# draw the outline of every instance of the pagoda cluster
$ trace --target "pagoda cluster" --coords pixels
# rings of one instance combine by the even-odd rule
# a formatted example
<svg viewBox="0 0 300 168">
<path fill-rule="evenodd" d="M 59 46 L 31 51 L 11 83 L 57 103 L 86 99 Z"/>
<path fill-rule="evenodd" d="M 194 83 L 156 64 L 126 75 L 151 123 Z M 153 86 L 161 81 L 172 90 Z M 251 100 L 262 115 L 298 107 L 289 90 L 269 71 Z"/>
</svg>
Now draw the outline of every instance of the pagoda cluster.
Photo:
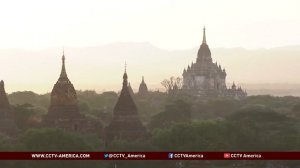
<svg viewBox="0 0 300 168">
<path fill-rule="evenodd" d="M 76 91 L 72 83 L 69 79 L 66 71 L 65 56 L 63 53 L 62 58 L 62 65 L 60 75 L 52 90 L 50 104 L 48 112 L 43 118 L 40 127 L 52 127 L 70 131 L 86 133 L 93 133 L 97 132 L 103 136 L 107 145 L 114 140 L 121 139 L 131 141 L 147 138 L 147 131 L 139 117 L 137 108 L 133 98 L 134 93 L 128 80 L 128 76 L 126 70 L 126 66 L 123 76 L 123 83 L 121 91 L 116 104 L 113 110 L 112 118 L 106 127 L 99 121 L 88 118 L 80 112 Z M 183 72 L 183 81 L 182 88 L 177 88 L 177 84 L 175 90 L 181 92 L 187 93 L 192 96 L 204 98 L 219 97 L 231 97 L 239 99 L 247 96 L 247 94 L 240 86 L 236 86 L 234 82 L 230 89 L 226 87 L 226 70 L 219 64 L 212 62 L 211 52 L 206 41 L 205 27 L 203 30 L 203 38 L 202 43 L 198 51 L 196 62 L 189 65 Z M 14 122 L 10 106 L 4 86 L 4 82 L 0 81 L 0 131 L 9 134 L 15 134 L 19 132 Z M 143 76 L 139 87 L 137 95 L 140 98 L 146 98 L 148 95 L 148 89 Z"/>
<path fill-rule="evenodd" d="M 57 81 L 54 85 L 51 94 L 50 105 L 47 113 L 43 118 L 39 127 L 44 127 L 57 128 L 68 131 L 84 133 L 98 133 L 104 138 L 107 145 L 108 145 L 114 140 L 122 139 L 130 141 L 143 139 L 147 137 L 147 131 L 140 120 L 135 102 L 132 97 L 134 93 L 128 81 L 128 76 L 126 70 L 126 68 L 123 76 L 123 84 L 121 92 L 113 111 L 113 115 L 112 119 L 108 125 L 104 127 L 100 121 L 90 119 L 80 113 L 76 91 L 72 83 L 69 79 L 66 71 L 65 56 L 63 53 L 62 60 L 62 66 L 60 75 Z M 3 80 L 0 83 L 0 132 L 13 135 L 19 132 L 14 121 L 7 95 L 5 91 Z M 139 89 L 138 96 L 145 98 L 148 94 L 148 89 L 143 76 Z"/>
</svg>

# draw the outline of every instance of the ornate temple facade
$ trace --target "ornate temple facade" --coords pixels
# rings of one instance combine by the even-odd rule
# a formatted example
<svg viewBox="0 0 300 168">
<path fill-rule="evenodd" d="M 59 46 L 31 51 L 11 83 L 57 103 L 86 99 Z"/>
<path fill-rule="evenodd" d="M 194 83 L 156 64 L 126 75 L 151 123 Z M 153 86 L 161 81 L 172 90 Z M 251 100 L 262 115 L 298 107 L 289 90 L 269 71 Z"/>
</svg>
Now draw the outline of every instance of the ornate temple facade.
<svg viewBox="0 0 300 168">
<path fill-rule="evenodd" d="M 203 97 L 209 97 L 228 96 L 238 98 L 246 97 L 247 93 L 240 87 L 237 89 L 234 83 L 231 89 L 227 89 L 226 84 L 226 72 L 224 68 L 223 68 L 215 62 L 212 61 L 211 52 L 208 45 L 207 46 L 205 27 L 203 30 L 203 38 L 202 43 L 198 51 L 197 56 L 196 62 L 188 65 L 187 69 L 184 69 L 183 74 L 183 90 L 192 94 L 196 96 Z"/>
<path fill-rule="evenodd" d="M 123 140 L 132 141 L 144 139 L 146 137 L 147 133 L 146 129 L 143 125 L 139 118 L 137 108 L 130 93 L 128 89 L 128 77 L 125 68 L 125 72 L 123 76 L 123 86 L 119 97 L 113 111 L 113 116 L 112 120 L 109 125 L 105 128 L 105 140 L 107 145 L 113 141 L 114 140 Z"/>
<path fill-rule="evenodd" d="M 12 112 L 10 106 L 10 104 L 8 100 L 7 95 L 5 91 L 4 82 L 2 79 L 0 82 L 0 132 L 2 133 L 9 134 L 11 135 L 16 133 L 18 129 L 13 118 Z"/>
<path fill-rule="evenodd" d="M 142 78 L 142 82 L 140 84 L 138 94 L 140 97 L 144 97 L 148 95 L 148 89 L 146 84 L 144 80 L 144 75 Z"/>
<path fill-rule="evenodd" d="M 74 86 L 68 78 L 66 71 L 65 64 L 65 57 L 63 53 L 62 60 L 62 67 L 60 76 L 58 80 L 54 86 L 51 95 L 51 100 L 47 115 L 44 118 L 44 123 L 46 126 L 60 128 L 65 130 L 82 132 L 91 131 L 95 129 L 99 129 L 99 125 L 96 123 L 92 123 L 91 121 L 87 120 L 85 116 L 80 113 L 78 105 L 77 95 Z"/>
</svg>

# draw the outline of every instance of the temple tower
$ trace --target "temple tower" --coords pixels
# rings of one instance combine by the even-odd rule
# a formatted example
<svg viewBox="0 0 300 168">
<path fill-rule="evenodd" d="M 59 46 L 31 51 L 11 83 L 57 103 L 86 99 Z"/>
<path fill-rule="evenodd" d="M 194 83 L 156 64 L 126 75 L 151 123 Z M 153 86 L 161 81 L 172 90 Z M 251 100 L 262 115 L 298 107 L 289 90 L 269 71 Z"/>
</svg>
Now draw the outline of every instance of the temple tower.
<svg viewBox="0 0 300 168">
<path fill-rule="evenodd" d="M 10 107 L 10 105 L 5 91 L 4 82 L 2 79 L 0 82 L 0 106 L 1 112 L 0 114 L 1 116 L 4 115 L 5 112 L 3 111 L 9 111 Z"/>
<path fill-rule="evenodd" d="M 126 67 L 125 70 L 123 77 L 123 84 L 120 96 L 119 97 L 113 111 L 113 118 L 110 124 L 106 127 L 105 131 L 106 137 L 106 144 L 110 143 L 114 140 L 122 140 L 133 141 L 137 140 L 144 139 L 146 135 L 146 129 L 143 125 L 139 118 L 137 108 L 129 92 L 128 87 L 128 77 L 126 71 Z"/>
<path fill-rule="evenodd" d="M 86 128 L 86 121 L 85 117 L 81 114 L 80 114 L 78 105 L 77 96 L 75 89 L 73 85 L 69 79 L 66 72 L 65 63 L 65 56 L 63 52 L 62 61 L 62 66 L 60 75 L 58 80 L 55 84 L 52 90 L 51 95 L 51 100 L 48 112 L 44 119 L 46 126 L 61 128 L 67 130 L 78 131 L 87 129 Z"/>
<path fill-rule="evenodd" d="M 239 98 L 246 97 L 247 94 L 242 89 L 236 94 L 236 88 L 228 89 L 226 85 L 226 78 L 227 74 L 224 68 L 220 67 L 222 66 L 216 62 L 213 62 L 212 59 L 211 52 L 207 43 L 206 36 L 206 30 L 204 26 L 203 30 L 203 34 L 202 43 L 199 48 L 197 55 L 196 63 L 191 62 L 191 65 L 188 65 L 186 69 L 183 70 L 183 90 L 191 95 L 204 98 L 213 97 L 223 97 L 225 96 L 236 97 L 231 95 L 235 95 Z"/>
<path fill-rule="evenodd" d="M 146 84 L 144 80 L 144 75 L 142 78 L 142 81 L 139 87 L 139 90 L 138 95 L 144 97 L 148 95 L 148 89 Z"/>
<path fill-rule="evenodd" d="M 11 135 L 17 133 L 17 129 L 18 130 L 14 120 L 13 116 L 8 99 L 7 95 L 5 91 L 4 82 L 2 79 L 0 82 L 0 132 L 3 133 Z"/>
<path fill-rule="evenodd" d="M 197 53 L 197 58 L 195 63 L 192 62 L 191 65 L 188 65 L 187 69 L 184 69 L 183 74 L 183 89 L 188 92 L 196 96 L 205 97 L 216 97 L 221 95 L 225 95 L 226 89 L 226 73 L 224 69 L 216 62 L 215 63 L 212 61 L 211 52 L 207 43 L 206 36 L 206 30 L 204 26 L 203 31 L 203 35 L 202 42 Z"/>
</svg>

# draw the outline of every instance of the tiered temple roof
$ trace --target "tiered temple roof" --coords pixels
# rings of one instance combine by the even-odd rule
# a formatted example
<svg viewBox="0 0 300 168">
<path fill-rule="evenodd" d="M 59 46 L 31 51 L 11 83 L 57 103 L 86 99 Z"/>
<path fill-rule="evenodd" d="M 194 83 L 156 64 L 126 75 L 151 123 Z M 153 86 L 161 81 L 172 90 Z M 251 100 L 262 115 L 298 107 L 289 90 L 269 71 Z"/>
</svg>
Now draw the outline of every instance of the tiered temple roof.
<svg viewBox="0 0 300 168">
<path fill-rule="evenodd" d="M 202 43 L 199 48 L 197 55 L 196 63 L 191 63 L 187 68 L 183 70 L 183 89 L 187 92 L 193 95 L 200 97 L 213 97 L 226 96 L 239 95 L 233 97 L 245 97 L 246 93 L 243 91 L 236 92 L 226 87 L 226 78 L 227 74 L 224 68 L 222 68 L 220 64 L 212 61 L 211 52 L 207 44 L 206 37 L 206 30 L 204 26 L 203 31 L 203 36 Z"/>
</svg>

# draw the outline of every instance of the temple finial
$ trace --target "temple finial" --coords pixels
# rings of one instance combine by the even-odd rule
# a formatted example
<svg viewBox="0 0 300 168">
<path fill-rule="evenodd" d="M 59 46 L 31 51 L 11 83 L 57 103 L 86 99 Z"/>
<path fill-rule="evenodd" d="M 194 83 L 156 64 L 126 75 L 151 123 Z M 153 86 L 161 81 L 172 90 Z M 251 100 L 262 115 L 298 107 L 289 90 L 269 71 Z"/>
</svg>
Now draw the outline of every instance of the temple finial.
<svg viewBox="0 0 300 168">
<path fill-rule="evenodd" d="M 64 49 L 63 47 L 63 51 L 62 62 L 62 67 L 61 71 L 60 78 L 66 78 L 67 76 L 66 70 L 65 67 L 65 60 Z"/>
<path fill-rule="evenodd" d="M 206 43 L 206 31 L 205 33 L 206 29 L 204 25 L 203 32 L 203 39 L 202 43 Z"/>
<path fill-rule="evenodd" d="M 0 82 L 0 87 L 1 91 L 4 90 L 4 81 L 2 79 Z"/>
<path fill-rule="evenodd" d="M 127 87 L 128 86 L 128 82 L 127 79 L 128 79 L 127 72 L 126 73 L 127 69 L 127 65 L 125 61 L 125 71 L 123 77 L 123 87 Z"/>
<path fill-rule="evenodd" d="M 144 83 L 144 76 L 142 76 L 142 83 Z"/>
<path fill-rule="evenodd" d="M 64 45 L 63 47 L 63 55 L 62 56 L 63 66 L 65 66 L 64 63 L 65 65 L 65 60 L 64 49 Z"/>
</svg>

